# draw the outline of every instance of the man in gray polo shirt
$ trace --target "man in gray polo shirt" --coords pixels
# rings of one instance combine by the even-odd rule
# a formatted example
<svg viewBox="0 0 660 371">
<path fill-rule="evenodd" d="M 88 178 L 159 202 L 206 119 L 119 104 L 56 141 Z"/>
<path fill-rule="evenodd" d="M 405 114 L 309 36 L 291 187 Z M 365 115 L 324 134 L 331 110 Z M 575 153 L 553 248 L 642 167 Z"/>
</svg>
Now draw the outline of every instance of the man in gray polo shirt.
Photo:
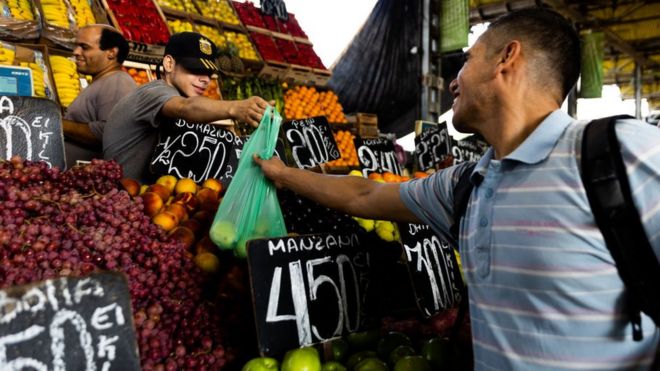
<svg viewBox="0 0 660 371">
<path fill-rule="evenodd" d="M 142 180 L 149 180 L 147 166 L 157 144 L 160 125 L 168 118 L 179 118 L 196 123 L 210 123 L 224 119 L 233 119 L 257 126 L 268 104 L 264 99 L 257 97 L 234 101 L 217 101 L 202 96 L 211 81 L 211 76 L 219 71 L 214 61 L 217 55 L 217 48 L 210 40 L 197 33 L 184 32 L 172 35 L 166 46 L 162 63 L 163 75 L 161 79 L 143 85 L 119 101 L 110 115 L 109 123 L 103 133 L 103 146 L 104 158 L 108 160 L 114 159 L 123 166 L 124 176 Z"/>
</svg>

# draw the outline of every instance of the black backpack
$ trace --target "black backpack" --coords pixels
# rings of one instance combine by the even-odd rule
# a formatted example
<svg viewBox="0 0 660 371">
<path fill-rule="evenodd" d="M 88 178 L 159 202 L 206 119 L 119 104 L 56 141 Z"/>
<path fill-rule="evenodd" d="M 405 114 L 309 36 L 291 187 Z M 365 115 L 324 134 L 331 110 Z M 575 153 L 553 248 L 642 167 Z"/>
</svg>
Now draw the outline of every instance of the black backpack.
<svg viewBox="0 0 660 371">
<path fill-rule="evenodd" d="M 581 176 L 595 220 L 613 257 L 622 280 L 629 291 L 627 309 L 633 328 L 633 337 L 637 342 L 643 338 L 640 311 L 653 319 L 656 325 L 660 325 L 660 266 L 644 231 L 638 211 L 634 205 L 628 180 L 615 131 L 616 120 L 633 117 L 626 115 L 621 115 L 592 120 L 585 128 L 582 140 Z M 454 189 L 454 224 L 449 231 L 457 242 L 460 219 L 464 216 L 473 187 L 469 179 L 476 163 L 470 163 L 461 175 Z M 462 300 L 458 316 L 461 320 L 467 310 L 467 300 Z M 468 299 L 466 290 L 462 297 Z"/>
</svg>

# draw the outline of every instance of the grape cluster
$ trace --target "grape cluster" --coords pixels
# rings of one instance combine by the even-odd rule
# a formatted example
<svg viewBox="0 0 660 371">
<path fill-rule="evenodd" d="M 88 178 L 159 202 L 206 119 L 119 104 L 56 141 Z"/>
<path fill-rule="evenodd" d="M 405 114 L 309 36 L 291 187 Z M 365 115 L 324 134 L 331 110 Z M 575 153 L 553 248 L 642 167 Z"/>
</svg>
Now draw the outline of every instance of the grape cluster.
<svg viewBox="0 0 660 371">
<path fill-rule="evenodd" d="M 80 276 L 99 270 L 113 270 L 123 272 L 128 280 L 135 326 L 143 370 L 172 370 L 176 369 L 215 370 L 224 368 L 236 358 L 236 351 L 225 341 L 233 326 L 239 326 L 232 315 L 225 316 L 220 307 L 229 301 L 228 294 L 217 294 L 210 298 L 203 290 L 210 277 L 204 275 L 194 264 L 191 256 L 180 243 L 170 238 L 144 215 L 141 198 L 132 199 L 125 191 L 117 189 L 117 181 L 121 176 L 121 169 L 116 163 L 96 160 L 89 164 L 64 171 L 48 167 L 44 162 L 32 162 L 14 158 L 0 162 L 0 287 L 8 287 L 63 276 Z M 237 312 L 247 312 L 242 308 L 228 308 Z"/>
<path fill-rule="evenodd" d="M 306 234 L 319 233 L 345 233 L 358 232 L 360 228 L 356 221 L 346 214 L 336 210 L 325 207 L 313 201 L 288 190 L 278 190 L 278 197 L 283 214 L 288 233 Z"/>
</svg>

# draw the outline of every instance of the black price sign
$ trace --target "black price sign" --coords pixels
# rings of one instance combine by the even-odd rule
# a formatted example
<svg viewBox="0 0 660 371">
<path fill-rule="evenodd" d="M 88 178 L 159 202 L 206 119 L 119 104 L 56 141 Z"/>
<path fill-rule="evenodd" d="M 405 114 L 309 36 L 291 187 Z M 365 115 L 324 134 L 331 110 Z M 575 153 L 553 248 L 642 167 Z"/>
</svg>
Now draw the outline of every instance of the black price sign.
<svg viewBox="0 0 660 371">
<path fill-rule="evenodd" d="M 247 248 L 256 324 L 260 353 L 268 355 L 280 354 L 289 349 L 316 343 L 351 332 L 360 330 L 365 318 L 365 292 L 368 286 L 370 261 L 369 253 L 360 249 L 360 241 L 357 234 L 316 234 L 282 238 L 254 240 L 249 242 Z"/>
<path fill-rule="evenodd" d="M 424 171 L 437 168 L 449 155 L 451 147 L 451 138 L 449 135 L 446 123 L 441 123 L 425 130 L 423 130 L 419 136 L 415 137 L 415 157 L 419 171 Z"/>
<path fill-rule="evenodd" d="M 0 159 L 10 159 L 14 154 L 31 161 L 44 161 L 51 167 L 65 168 L 64 143 L 63 138 L 60 108 L 52 100 L 41 98 L 0 96 Z"/>
<path fill-rule="evenodd" d="M 359 162 L 364 176 L 367 177 L 370 173 L 375 172 L 383 173 L 384 172 L 390 172 L 401 176 L 401 170 L 395 154 L 393 141 L 383 138 L 362 138 L 356 137 L 354 140 Z"/>
<path fill-rule="evenodd" d="M 332 130 L 328 123 L 326 118 L 321 116 L 302 120 L 285 121 L 282 125 L 282 129 L 285 137 L 290 147 L 293 160 L 296 166 L 303 169 L 312 168 L 324 163 L 341 158 L 340 153 L 333 135 Z"/>
<path fill-rule="evenodd" d="M 132 316 L 127 283 L 124 277 L 117 273 L 99 273 L 82 278 L 59 278 L 28 285 L 14 287 L 0 291 L 0 370 L 6 370 L 138 370 L 140 366 L 132 320 Z"/>
<path fill-rule="evenodd" d="M 158 175 L 170 174 L 180 178 L 189 177 L 198 183 L 210 178 L 220 179 L 226 186 L 231 180 L 235 172 L 238 159 L 235 149 L 240 143 L 240 139 L 230 131 L 215 125 L 189 123 L 182 119 L 175 119 L 161 125 L 159 140 L 150 163 L 151 173 Z"/>
<path fill-rule="evenodd" d="M 415 293 L 417 305 L 422 314 L 428 317 L 442 310 L 458 306 L 461 299 L 460 290 L 463 284 L 455 256 L 451 246 L 447 242 L 435 235 L 428 225 L 422 224 L 399 224 L 399 229 L 403 246 L 403 250 Z"/>
<path fill-rule="evenodd" d="M 454 159 L 453 163 L 454 165 L 468 161 L 479 161 L 488 148 L 489 146 L 487 142 L 472 135 L 462 140 L 454 142 L 451 149 L 451 152 Z"/>
</svg>

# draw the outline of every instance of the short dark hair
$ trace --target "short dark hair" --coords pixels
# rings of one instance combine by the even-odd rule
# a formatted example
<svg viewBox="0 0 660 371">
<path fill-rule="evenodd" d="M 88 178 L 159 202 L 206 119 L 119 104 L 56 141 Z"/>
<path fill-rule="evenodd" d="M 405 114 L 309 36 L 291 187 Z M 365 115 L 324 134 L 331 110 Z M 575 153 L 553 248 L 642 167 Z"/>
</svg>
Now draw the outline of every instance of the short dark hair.
<svg viewBox="0 0 660 371">
<path fill-rule="evenodd" d="M 118 63 L 121 64 L 123 63 L 127 56 L 129 51 L 129 47 L 128 43 L 121 33 L 115 30 L 111 29 L 107 27 L 103 27 L 101 31 L 101 36 L 99 42 L 99 46 L 101 50 L 107 50 L 116 47 L 118 48 L 117 59 Z"/>
<path fill-rule="evenodd" d="M 523 44 L 528 43 L 533 50 L 540 52 L 541 56 L 536 67 L 542 71 L 535 71 L 548 78 L 552 81 L 558 83 L 557 87 L 561 89 L 562 101 L 566 97 L 577 81 L 580 71 L 580 41 L 578 33 L 569 21 L 558 13 L 549 9 L 540 7 L 533 7 L 524 9 L 506 14 L 495 20 L 488 28 L 488 33 L 493 35 L 500 44 L 497 51 L 501 50 L 505 44 L 515 38 L 520 40 Z"/>
</svg>

